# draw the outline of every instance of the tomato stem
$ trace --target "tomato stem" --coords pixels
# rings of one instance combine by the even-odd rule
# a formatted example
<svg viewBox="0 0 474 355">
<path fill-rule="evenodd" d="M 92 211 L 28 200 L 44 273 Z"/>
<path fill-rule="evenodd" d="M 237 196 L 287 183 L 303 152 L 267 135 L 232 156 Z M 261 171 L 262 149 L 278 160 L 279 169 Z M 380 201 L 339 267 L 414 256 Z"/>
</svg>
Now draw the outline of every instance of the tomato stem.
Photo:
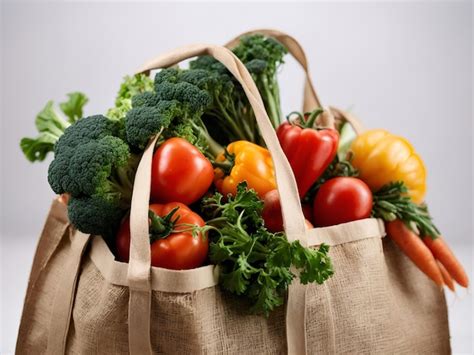
<svg viewBox="0 0 474 355">
<path fill-rule="evenodd" d="M 166 238 L 173 232 L 175 225 L 179 218 L 179 216 L 173 219 L 173 217 L 179 208 L 179 205 L 172 210 L 164 217 L 159 216 L 151 210 L 149 210 L 149 216 L 150 224 L 149 231 L 150 245 L 157 240 Z"/>
</svg>

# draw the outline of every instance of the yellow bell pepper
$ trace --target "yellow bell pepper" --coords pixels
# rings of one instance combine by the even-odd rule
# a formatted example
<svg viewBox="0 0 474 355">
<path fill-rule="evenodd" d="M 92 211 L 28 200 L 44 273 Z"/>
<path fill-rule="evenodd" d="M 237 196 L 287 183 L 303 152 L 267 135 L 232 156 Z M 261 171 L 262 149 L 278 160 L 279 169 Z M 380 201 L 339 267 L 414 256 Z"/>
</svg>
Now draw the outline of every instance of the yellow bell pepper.
<svg viewBox="0 0 474 355">
<path fill-rule="evenodd" d="M 215 177 L 214 182 L 219 192 L 224 195 L 231 194 L 235 196 L 237 189 L 237 185 L 241 182 L 246 181 L 249 188 L 253 188 L 262 199 L 267 192 L 276 188 L 276 184 L 272 159 L 268 150 L 251 142 L 243 141 L 236 141 L 228 145 L 225 153 L 218 155 L 215 161 L 216 162 Z"/>
<path fill-rule="evenodd" d="M 426 168 L 421 158 L 415 151 L 413 146 L 405 139 L 401 137 L 393 135 L 385 130 L 371 130 L 363 133 L 354 140 L 351 146 L 351 150 L 353 154 L 353 158 L 352 162 L 353 166 L 359 170 L 359 177 L 374 191 L 378 190 L 384 185 L 390 182 L 403 181 L 409 190 L 409 195 L 415 203 L 419 203 L 423 202 L 426 190 Z"/>
</svg>

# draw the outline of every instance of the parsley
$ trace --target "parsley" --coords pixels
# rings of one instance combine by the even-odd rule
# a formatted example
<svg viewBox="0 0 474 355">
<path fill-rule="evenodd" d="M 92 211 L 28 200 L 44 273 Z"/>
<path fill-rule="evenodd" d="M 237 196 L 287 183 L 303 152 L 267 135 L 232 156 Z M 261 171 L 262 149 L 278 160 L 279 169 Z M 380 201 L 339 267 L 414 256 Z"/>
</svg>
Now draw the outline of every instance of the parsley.
<svg viewBox="0 0 474 355">
<path fill-rule="evenodd" d="M 253 189 L 247 189 L 246 183 L 241 183 L 238 187 L 236 197 L 229 195 L 226 199 L 219 192 L 204 199 L 202 207 L 203 211 L 210 219 L 207 224 L 214 227 L 214 232 L 210 234 L 210 258 L 211 262 L 220 266 L 220 284 L 225 290 L 248 299 L 252 305 L 250 311 L 268 316 L 271 311 L 284 303 L 284 295 L 295 276 L 290 270 L 291 265 L 300 271 L 300 281 L 304 284 L 315 282 L 321 284 L 333 274 L 332 264 L 328 254 L 329 247 L 323 244 L 317 249 L 303 247 L 298 241 L 288 242 L 283 233 L 271 233 L 265 227 L 261 214 L 263 207 L 263 203 Z"/>
</svg>

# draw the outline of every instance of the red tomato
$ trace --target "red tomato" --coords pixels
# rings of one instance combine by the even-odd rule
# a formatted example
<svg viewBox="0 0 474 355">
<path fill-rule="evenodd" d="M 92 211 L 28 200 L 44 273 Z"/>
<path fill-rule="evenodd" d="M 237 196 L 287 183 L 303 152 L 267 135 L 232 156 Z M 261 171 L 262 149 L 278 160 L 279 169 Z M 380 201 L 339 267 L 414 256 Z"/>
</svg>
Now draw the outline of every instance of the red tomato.
<svg viewBox="0 0 474 355">
<path fill-rule="evenodd" d="M 196 268 L 202 265 L 207 257 L 208 249 L 208 238 L 200 234 L 193 238 L 191 231 L 183 231 L 189 229 L 189 227 L 181 224 L 190 224 L 200 226 L 204 226 L 204 220 L 182 203 L 174 202 L 166 204 L 151 204 L 148 208 L 158 216 L 163 217 L 170 213 L 176 207 L 180 207 L 174 214 L 172 220 L 179 218 L 174 226 L 172 226 L 173 231 L 167 236 L 161 239 L 158 239 L 151 243 L 151 264 L 152 266 L 178 270 Z M 127 217 L 122 224 L 117 235 L 116 242 L 117 255 L 119 260 L 124 262 L 128 262 L 130 249 L 130 219 Z"/>
<path fill-rule="evenodd" d="M 312 207 L 310 204 L 302 204 L 302 210 L 304 215 L 308 222 L 311 221 L 312 221 L 313 216 Z"/>
<path fill-rule="evenodd" d="M 329 226 L 366 218 L 370 217 L 372 206 L 372 194 L 368 186 L 362 180 L 351 177 L 336 177 L 325 182 L 320 188 L 314 200 L 313 207 L 313 220 L 317 226 Z"/>
<path fill-rule="evenodd" d="M 283 222 L 281 209 L 281 205 L 279 195 L 277 189 L 269 191 L 265 194 L 264 201 L 264 206 L 262 212 L 262 217 L 264 221 L 266 227 L 269 231 L 274 233 L 284 231 Z M 306 219 L 306 225 L 308 229 L 314 228 L 310 221 Z M 307 208 L 303 204 L 303 212 L 306 218 Z"/>
<path fill-rule="evenodd" d="M 152 170 L 151 196 L 152 200 L 160 203 L 179 202 L 189 205 L 195 202 L 206 193 L 212 183 L 214 176 L 214 171 L 212 165 L 206 157 L 194 146 L 184 139 L 175 137 L 167 140 L 158 148 L 153 157 Z"/>
</svg>

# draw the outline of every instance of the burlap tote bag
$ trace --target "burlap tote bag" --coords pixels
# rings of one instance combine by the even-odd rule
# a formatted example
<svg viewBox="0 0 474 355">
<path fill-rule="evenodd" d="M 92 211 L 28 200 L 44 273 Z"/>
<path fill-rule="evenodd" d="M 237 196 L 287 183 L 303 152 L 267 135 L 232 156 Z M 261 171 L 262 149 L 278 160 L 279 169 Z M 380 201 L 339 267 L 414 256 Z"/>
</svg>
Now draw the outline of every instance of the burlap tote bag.
<svg viewBox="0 0 474 355">
<path fill-rule="evenodd" d="M 28 286 L 16 349 L 18 354 L 146 354 L 155 353 L 178 354 L 214 354 L 417 353 L 438 354 L 450 352 L 447 312 L 443 293 L 414 266 L 384 235 L 383 223 L 375 219 L 366 219 L 331 227 L 306 230 L 294 177 L 271 125 L 256 87 L 244 65 L 225 47 L 197 44 L 174 50 L 149 62 L 142 68 L 142 72 L 170 66 L 192 57 L 207 54 L 222 62 L 241 84 L 252 106 L 263 137 L 273 159 L 288 240 L 299 240 L 303 245 L 314 246 L 323 242 L 332 246 L 330 252 L 335 270 L 334 276 L 322 285 L 302 286 L 296 279 L 289 289 L 286 305 L 273 312 L 269 318 L 249 314 L 240 299 L 221 290 L 218 285 L 218 271 L 212 264 L 184 272 L 151 267 L 147 215 L 150 190 L 151 161 L 156 137 L 148 145 L 139 164 L 134 187 L 131 211 L 131 247 L 129 264 L 117 262 L 101 237 L 86 235 L 74 230 L 69 224 L 65 206 L 54 200 L 38 245 Z M 307 64 L 302 49 L 293 38 L 276 31 L 269 31 L 286 45 L 307 72 Z M 334 125 L 334 118 L 352 120 L 340 110 L 326 110 L 325 120 L 328 125 Z M 306 105 L 320 105 L 309 79 L 307 85 Z"/>
</svg>

